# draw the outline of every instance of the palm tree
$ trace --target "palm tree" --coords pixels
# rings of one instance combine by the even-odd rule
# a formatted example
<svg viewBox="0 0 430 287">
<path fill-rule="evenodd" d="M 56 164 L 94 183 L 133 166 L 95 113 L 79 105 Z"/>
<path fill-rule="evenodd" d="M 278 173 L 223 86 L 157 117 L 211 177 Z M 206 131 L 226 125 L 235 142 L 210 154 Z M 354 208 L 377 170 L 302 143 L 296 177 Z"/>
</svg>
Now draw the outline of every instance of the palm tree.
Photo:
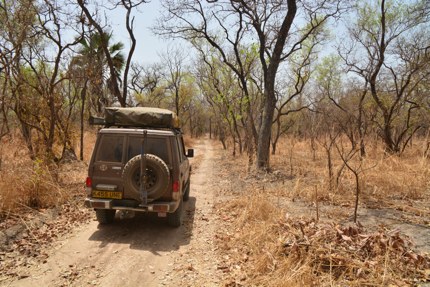
<svg viewBox="0 0 430 287">
<path fill-rule="evenodd" d="M 78 51 L 78 55 L 74 59 L 74 64 L 80 67 L 81 71 L 81 77 L 88 79 L 90 94 L 90 101 L 96 113 L 100 114 L 104 105 L 106 106 L 113 102 L 112 95 L 114 94 L 112 90 L 112 81 L 120 81 L 120 75 L 125 63 L 125 58 L 122 52 L 124 46 L 120 41 L 111 45 L 110 44 L 113 35 L 109 33 L 104 33 L 101 35 L 97 33 L 91 33 L 88 38 L 83 38 L 81 42 L 81 47 Z M 103 43 L 107 43 L 109 53 L 112 59 L 116 74 L 114 78 L 108 71 L 106 56 L 103 49 Z M 111 98 L 107 95 L 106 90 L 111 93 Z M 82 75 L 82 70 L 84 71 Z"/>
<path fill-rule="evenodd" d="M 113 100 L 106 95 L 105 91 L 108 90 L 113 94 L 112 89 L 112 81 L 116 81 L 120 80 L 120 73 L 124 66 L 125 60 L 123 53 L 122 55 L 123 44 L 119 42 L 109 46 L 112 35 L 107 33 L 100 34 L 96 33 L 91 33 L 88 38 L 83 37 L 80 43 L 81 47 L 78 51 L 78 55 L 73 58 L 70 64 L 69 71 L 71 77 L 81 91 L 80 132 L 80 159 L 83 160 L 83 143 L 84 121 L 85 107 L 87 100 L 87 91 L 90 90 L 89 105 L 90 114 L 92 109 L 96 114 L 100 115 L 103 107 L 109 105 Z M 112 77 L 107 71 L 107 65 L 106 56 L 103 49 L 103 40 L 106 39 L 107 47 L 113 61 L 116 73 L 116 77 Z M 106 85 L 107 89 L 104 88 Z"/>
</svg>

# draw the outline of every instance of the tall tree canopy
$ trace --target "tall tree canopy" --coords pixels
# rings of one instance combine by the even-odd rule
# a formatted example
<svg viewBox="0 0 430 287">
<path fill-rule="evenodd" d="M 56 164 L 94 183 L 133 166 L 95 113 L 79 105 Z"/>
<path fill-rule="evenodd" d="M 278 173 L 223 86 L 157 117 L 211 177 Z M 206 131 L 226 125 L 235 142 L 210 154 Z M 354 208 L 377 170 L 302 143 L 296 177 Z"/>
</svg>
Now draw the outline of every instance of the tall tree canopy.
<svg viewBox="0 0 430 287">
<path fill-rule="evenodd" d="M 261 117 L 257 127 L 257 168 L 266 170 L 269 166 L 269 155 L 272 124 L 277 101 L 275 91 L 277 74 L 280 64 L 300 50 L 304 41 L 313 35 L 320 33 L 324 24 L 331 18 L 338 16 L 341 11 L 341 0 L 319 1 L 298 1 L 294 0 L 276 1 L 242 1 L 238 0 L 224 1 L 209 1 L 205 2 L 194 0 L 179 1 L 167 0 L 162 2 L 167 12 L 160 21 L 158 31 L 160 33 L 184 38 L 192 42 L 203 39 L 216 49 L 224 63 L 233 70 L 241 84 L 242 89 L 246 92 L 247 88 L 246 80 L 247 75 L 239 54 L 239 46 L 257 42 L 261 73 L 263 77 L 263 100 Z M 232 60 L 230 53 L 235 56 Z M 254 120 L 250 114 L 250 121 Z"/>
</svg>

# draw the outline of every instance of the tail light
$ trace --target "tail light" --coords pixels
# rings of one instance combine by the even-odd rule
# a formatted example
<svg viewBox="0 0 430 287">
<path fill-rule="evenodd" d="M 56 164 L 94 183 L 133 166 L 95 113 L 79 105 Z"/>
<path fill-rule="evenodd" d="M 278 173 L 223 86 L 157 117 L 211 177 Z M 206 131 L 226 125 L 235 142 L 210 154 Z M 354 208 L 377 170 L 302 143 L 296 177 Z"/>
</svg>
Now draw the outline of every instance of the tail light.
<svg viewBox="0 0 430 287">
<path fill-rule="evenodd" d="M 87 177 L 86 180 L 86 187 L 90 187 L 91 189 L 92 185 L 92 179 L 89 177 Z"/>
<path fill-rule="evenodd" d="M 172 186 L 173 192 L 179 192 L 179 182 L 177 181 L 175 181 Z"/>
</svg>

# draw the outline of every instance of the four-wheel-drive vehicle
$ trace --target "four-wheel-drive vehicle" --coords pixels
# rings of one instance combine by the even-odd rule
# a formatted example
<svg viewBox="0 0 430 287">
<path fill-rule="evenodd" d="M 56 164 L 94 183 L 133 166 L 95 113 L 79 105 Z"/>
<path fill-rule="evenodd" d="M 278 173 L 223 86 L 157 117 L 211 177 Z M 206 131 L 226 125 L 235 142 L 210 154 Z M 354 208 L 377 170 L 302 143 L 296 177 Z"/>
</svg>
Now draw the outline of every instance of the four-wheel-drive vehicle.
<svg viewBox="0 0 430 287">
<path fill-rule="evenodd" d="M 187 201 L 189 197 L 191 168 L 187 157 L 193 157 L 194 149 L 189 149 L 186 154 L 183 139 L 176 115 L 172 112 L 167 110 L 154 108 L 106 108 L 104 119 L 100 118 L 90 119 L 90 123 L 105 125 L 99 130 L 89 167 L 86 188 L 87 197 L 84 205 L 95 210 L 97 219 L 100 224 L 107 224 L 113 221 L 117 210 L 127 213 L 140 212 L 155 212 L 161 217 L 167 217 L 168 224 L 175 227 L 180 226 L 183 209 L 183 201 Z"/>
</svg>

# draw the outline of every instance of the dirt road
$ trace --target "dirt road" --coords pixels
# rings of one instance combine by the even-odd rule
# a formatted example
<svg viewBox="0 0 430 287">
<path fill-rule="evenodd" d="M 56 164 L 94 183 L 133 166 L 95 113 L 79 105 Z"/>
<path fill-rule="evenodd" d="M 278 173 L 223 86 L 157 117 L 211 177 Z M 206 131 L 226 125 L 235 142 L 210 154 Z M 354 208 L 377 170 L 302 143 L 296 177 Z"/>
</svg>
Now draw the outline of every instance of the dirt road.
<svg viewBox="0 0 430 287">
<path fill-rule="evenodd" d="M 183 227 L 175 229 L 167 226 L 165 219 L 138 213 L 134 218 L 118 218 L 118 213 L 114 224 L 107 226 L 99 226 L 96 220 L 80 228 L 53 246 L 46 262 L 30 268 L 27 273 L 29 277 L 7 283 L 7 286 L 188 286 L 219 286 L 220 279 L 217 269 L 216 249 L 212 242 L 214 235 L 214 223 L 217 219 L 213 212 L 214 194 L 209 185 L 212 180 L 213 150 L 210 140 L 201 140 L 194 146 L 199 164 L 194 170 L 192 177 L 190 199 L 186 204 Z"/>
</svg>

